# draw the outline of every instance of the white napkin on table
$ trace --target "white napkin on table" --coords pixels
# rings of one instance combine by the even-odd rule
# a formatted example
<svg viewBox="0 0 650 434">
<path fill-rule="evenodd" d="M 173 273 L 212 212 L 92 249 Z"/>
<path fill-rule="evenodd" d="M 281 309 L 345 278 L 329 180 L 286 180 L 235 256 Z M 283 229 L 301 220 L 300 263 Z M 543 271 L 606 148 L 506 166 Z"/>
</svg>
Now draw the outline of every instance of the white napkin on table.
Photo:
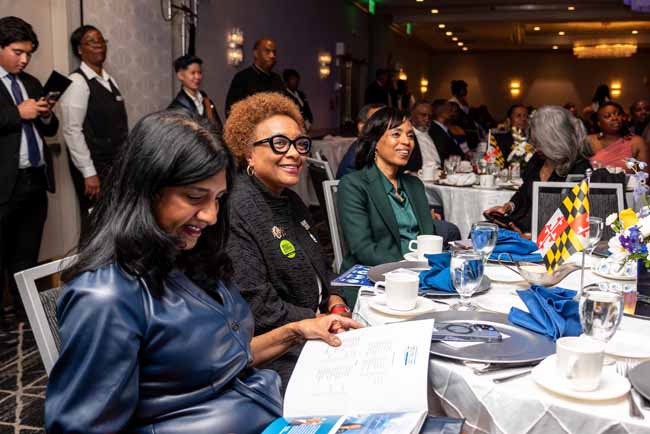
<svg viewBox="0 0 650 434">
<path fill-rule="evenodd" d="M 440 181 L 440 182 L 448 185 L 459 186 L 466 186 L 475 184 L 478 180 L 477 176 L 473 173 L 460 173 L 456 174 L 448 175 L 446 179 Z"/>
</svg>

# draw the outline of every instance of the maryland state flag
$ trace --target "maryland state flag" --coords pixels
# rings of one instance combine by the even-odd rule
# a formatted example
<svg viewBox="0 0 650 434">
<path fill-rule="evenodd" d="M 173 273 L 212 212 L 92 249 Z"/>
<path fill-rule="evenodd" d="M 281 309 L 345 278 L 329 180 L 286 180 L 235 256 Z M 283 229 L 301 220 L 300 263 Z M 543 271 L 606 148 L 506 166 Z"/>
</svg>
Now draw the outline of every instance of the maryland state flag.
<svg viewBox="0 0 650 434">
<path fill-rule="evenodd" d="M 589 236 L 589 205 L 588 194 L 589 188 L 586 180 L 575 186 L 562 201 L 561 205 L 555 212 L 540 232 L 537 241 L 537 245 L 542 251 L 547 272 L 551 273 L 574 253 L 583 251 L 587 245 Z"/>
<path fill-rule="evenodd" d="M 502 169 L 505 167 L 505 159 L 501 150 L 498 144 L 494 135 L 490 130 L 489 135 L 488 149 L 487 149 L 486 153 L 489 157 L 493 158 L 495 163 Z"/>
</svg>

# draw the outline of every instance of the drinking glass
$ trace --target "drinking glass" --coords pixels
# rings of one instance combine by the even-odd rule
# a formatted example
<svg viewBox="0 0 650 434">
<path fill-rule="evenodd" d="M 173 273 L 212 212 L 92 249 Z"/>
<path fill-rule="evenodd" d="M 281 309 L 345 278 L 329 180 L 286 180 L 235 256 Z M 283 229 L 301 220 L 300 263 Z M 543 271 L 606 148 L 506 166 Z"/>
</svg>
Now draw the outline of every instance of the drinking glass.
<svg viewBox="0 0 650 434">
<path fill-rule="evenodd" d="M 608 342 L 615 333 L 620 323 L 624 309 L 624 302 L 622 292 L 614 289 L 607 283 L 602 283 L 588 286 L 583 289 L 579 304 L 580 318 L 584 334 L 605 344 Z"/>
<path fill-rule="evenodd" d="M 603 219 L 596 217 L 589 217 L 589 242 L 588 246 L 589 254 L 592 254 L 602 236 L 604 225 Z"/>
<path fill-rule="evenodd" d="M 450 158 L 444 161 L 444 165 L 446 173 L 450 175 L 454 174 L 457 168 L 457 163 L 454 158 L 453 160 L 450 156 Z"/>
<path fill-rule="evenodd" d="M 484 262 L 485 264 L 496 246 L 498 235 L 498 227 L 496 224 L 485 222 L 480 222 L 472 225 L 472 228 L 470 234 L 471 239 L 474 250 L 483 254 Z"/>
<path fill-rule="evenodd" d="M 460 297 L 459 303 L 451 306 L 450 309 L 460 311 L 474 311 L 479 309 L 470 302 L 470 298 L 478 288 L 482 279 L 484 267 L 483 260 L 483 254 L 475 251 L 456 251 L 452 253 L 450 270 L 452 282 Z"/>
</svg>

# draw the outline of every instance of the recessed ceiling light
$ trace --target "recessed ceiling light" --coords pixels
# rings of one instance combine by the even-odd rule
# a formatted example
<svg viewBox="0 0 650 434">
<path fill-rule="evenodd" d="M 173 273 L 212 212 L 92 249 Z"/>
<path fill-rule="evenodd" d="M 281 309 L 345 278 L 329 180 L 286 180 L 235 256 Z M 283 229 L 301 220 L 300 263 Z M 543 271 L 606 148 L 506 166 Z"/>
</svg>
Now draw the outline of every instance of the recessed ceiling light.
<svg viewBox="0 0 650 434">
<path fill-rule="evenodd" d="M 572 11 L 574 11 L 576 9 L 575 6 L 569 6 L 568 5 L 567 10 Z"/>
<path fill-rule="evenodd" d="M 565 34 L 565 32 L 563 31 L 559 31 L 558 34 L 560 36 L 564 36 Z"/>
<path fill-rule="evenodd" d="M 452 41 L 458 41 L 458 37 L 454 37 L 456 36 L 452 37 Z"/>
<path fill-rule="evenodd" d="M 638 30 L 632 30 L 632 32 L 631 33 L 636 35 L 637 34 L 639 33 Z"/>
<path fill-rule="evenodd" d="M 449 31 L 445 32 L 445 35 L 448 36 L 452 36 L 453 34 L 453 32 Z"/>
<path fill-rule="evenodd" d="M 462 47 L 462 51 L 468 51 L 468 47 Z"/>
<path fill-rule="evenodd" d="M 438 14 L 439 12 L 439 10 L 437 9 L 431 9 L 431 13 L 434 14 Z"/>
<path fill-rule="evenodd" d="M 553 45 L 552 48 L 554 50 L 558 50 L 559 47 L 557 45 Z"/>
<path fill-rule="evenodd" d="M 541 29 L 541 27 L 540 26 L 536 26 L 532 29 L 535 31 L 540 31 Z"/>
<path fill-rule="evenodd" d="M 422 2 L 425 0 L 416 0 L 416 2 Z"/>
<path fill-rule="evenodd" d="M 438 28 L 443 29 L 447 26 L 446 25 L 441 23 L 442 24 L 438 24 Z"/>
<path fill-rule="evenodd" d="M 462 47 L 464 44 L 462 41 L 458 41 L 460 42 L 457 42 L 457 45 Z"/>
</svg>

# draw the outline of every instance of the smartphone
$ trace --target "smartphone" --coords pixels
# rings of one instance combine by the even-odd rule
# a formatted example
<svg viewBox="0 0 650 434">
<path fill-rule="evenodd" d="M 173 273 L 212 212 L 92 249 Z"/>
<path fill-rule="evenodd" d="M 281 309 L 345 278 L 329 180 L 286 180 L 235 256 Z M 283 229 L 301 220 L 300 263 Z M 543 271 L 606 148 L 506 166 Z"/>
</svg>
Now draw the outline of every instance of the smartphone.
<svg viewBox="0 0 650 434">
<path fill-rule="evenodd" d="M 45 100 L 48 102 L 52 101 L 57 102 L 59 99 L 61 95 L 61 92 L 57 91 L 51 91 L 45 96 Z"/>
<path fill-rule="evenodd" d="M 445 341 L 468 342 L 481 342 L 492 343 L 502 341 L 502 336 L 500 332 L 491 325 L 482 323 L 452 322 L 436 322 L 434 325 L 434 330 L 432 334 L 432 341 Z"/>
</svg>

